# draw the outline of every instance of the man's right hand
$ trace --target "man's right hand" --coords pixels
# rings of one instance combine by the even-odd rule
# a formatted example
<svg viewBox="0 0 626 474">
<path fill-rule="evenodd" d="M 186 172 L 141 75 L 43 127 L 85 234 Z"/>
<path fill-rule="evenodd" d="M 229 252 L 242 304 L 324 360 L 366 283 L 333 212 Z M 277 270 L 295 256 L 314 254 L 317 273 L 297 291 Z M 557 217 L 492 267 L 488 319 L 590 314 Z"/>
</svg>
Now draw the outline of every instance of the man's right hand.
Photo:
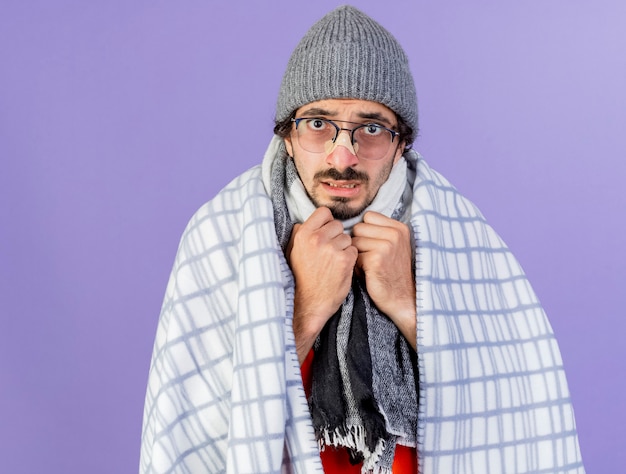
<svg viewBox="0 0 626 474">
<path fill-rule="evenodd" d="M 295 277 L 294 332 L 299 359 L 302 363 L 328 319 L 336 312 L 346 298 L 351 286 L 352 276 L 358 253 L 357 249 L 353 246 L 351 237 L 343 232 L 343 225 L 333 217 L 329 209 L 325 207 L 318 207 L 304 223 L 294 225 L 285 256 Z"/>
</svg>

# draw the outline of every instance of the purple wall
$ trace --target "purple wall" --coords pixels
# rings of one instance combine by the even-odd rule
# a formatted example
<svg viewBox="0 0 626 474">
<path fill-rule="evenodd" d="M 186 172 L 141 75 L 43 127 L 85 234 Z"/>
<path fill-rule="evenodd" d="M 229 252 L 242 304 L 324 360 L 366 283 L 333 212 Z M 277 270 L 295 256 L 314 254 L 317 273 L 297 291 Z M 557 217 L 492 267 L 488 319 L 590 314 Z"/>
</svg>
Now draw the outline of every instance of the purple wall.
<svg viewBox="0 0 626 474">
<path fill-rule="evenodd" d="M 14 473 L 132 473 L 137 471 L 144 390 L 160 304 L 180 234 L 190 214 L 236 174 L 259 161 L 270 137 L 275 97 L 289 53 L 312 22 L 337 4 L 331 1 L 218 2 L 191 0 L 181 2 L 108 0 L 99 2 L 4 0 L 0 15 L 0 430 L 0 471 Z M 480 207 L 519 258 L 549 314 L 562 349 L 576 411 L 583 454 L 589 472 L 619 472 L 626 469 L 624 391 L 626 254 L 624 247 L 626 132 L 626 2 L 619 0 L 440 1 L 412 0 L 392 2 L 365 0 L 356 4 L 391 30 L 406 48 L 417 82 L 422 132 L 416 148 Z"/>
</svg>

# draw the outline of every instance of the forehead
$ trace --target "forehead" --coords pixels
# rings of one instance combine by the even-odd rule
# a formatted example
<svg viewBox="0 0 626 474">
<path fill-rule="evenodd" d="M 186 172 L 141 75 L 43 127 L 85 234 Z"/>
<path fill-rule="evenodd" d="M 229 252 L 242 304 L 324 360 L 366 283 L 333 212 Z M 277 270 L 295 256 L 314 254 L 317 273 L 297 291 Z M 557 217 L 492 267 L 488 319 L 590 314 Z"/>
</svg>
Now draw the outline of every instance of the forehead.
<svg viewBox="0 0 626 474">
<path fill-rule="evenodd" d="M 394 112 L 383 104 L 376 102 L 358 99 L 326 99 L 309 103 L 299 108 L 296 112 L 297 116 L 313 115 L 346 120 L 358 118 L 371 118 L 380 117 L 392 125 L 396 123 L 396 116 Z"/>
</svg>

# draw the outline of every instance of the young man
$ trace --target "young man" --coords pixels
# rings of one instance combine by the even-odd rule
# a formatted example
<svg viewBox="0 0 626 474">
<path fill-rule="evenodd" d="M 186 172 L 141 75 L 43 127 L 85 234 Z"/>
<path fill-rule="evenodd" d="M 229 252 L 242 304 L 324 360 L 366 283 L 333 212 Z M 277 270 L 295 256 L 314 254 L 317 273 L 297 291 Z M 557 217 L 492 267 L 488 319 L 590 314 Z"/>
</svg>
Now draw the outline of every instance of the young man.
<svg viewBox="0 0 626 474">
<path fill-rule="evenodd" d="M 346 6 L 333 10 L 310 29 L 292 54 L 278 96 L 275 133 L 262 164 L 238 177 L 195 214 L 184 233 L 166 293 L 155 344 L 145 405 L 141 460 L 141 473 L 184 472 L 272 473 L 277 472 L 383 472 L 461 473 L 584 472 L 566 380 L 557 346 L 544 313 L 516 260 L 477 210 L 410 148 L 417 131 L 417 102 L 412 76 L 403 49 L 383 27 L 356 9 Z"/>
</svg>

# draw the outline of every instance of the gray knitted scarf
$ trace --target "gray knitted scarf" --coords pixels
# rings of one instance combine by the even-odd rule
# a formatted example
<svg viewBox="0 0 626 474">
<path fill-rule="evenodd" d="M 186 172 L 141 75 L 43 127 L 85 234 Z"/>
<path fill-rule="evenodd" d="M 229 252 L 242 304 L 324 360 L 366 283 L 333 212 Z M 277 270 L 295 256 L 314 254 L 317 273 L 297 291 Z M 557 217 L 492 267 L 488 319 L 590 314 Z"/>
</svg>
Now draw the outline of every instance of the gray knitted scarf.
<svg viewBox="0 0 626 474">
<path fill-rule="evenodd" d="M 326 324 L 314 345 L 315 352 L 312 367 L 312 387 L 309 403 L 313 423 L 320 449 L 328 447 L 347 447 L 353 463 L 363 462 L 362 472 L 391 473 L 396 444 L 416 447 L 418 388 L 416 355 L 392 321 L 378 310 L 367 294 L 364 281 L 355 275 L 348 296 L 338 311 Z M 292 159 L 287 156 L 283 145 L 275 146 L 275 156 L 271 157 L 268 170 L 277 236 L 282 248 L 286 249 L 293 226 L 293 203 L 308 198 L 302 191 L 302 186 Z M 406 186 L 397 202 L 386 207 L 393 210 L 390 217 L 403 221 L 409 215 L 413 180 L 416 170 L 408 168 Z"/>
</svg>

